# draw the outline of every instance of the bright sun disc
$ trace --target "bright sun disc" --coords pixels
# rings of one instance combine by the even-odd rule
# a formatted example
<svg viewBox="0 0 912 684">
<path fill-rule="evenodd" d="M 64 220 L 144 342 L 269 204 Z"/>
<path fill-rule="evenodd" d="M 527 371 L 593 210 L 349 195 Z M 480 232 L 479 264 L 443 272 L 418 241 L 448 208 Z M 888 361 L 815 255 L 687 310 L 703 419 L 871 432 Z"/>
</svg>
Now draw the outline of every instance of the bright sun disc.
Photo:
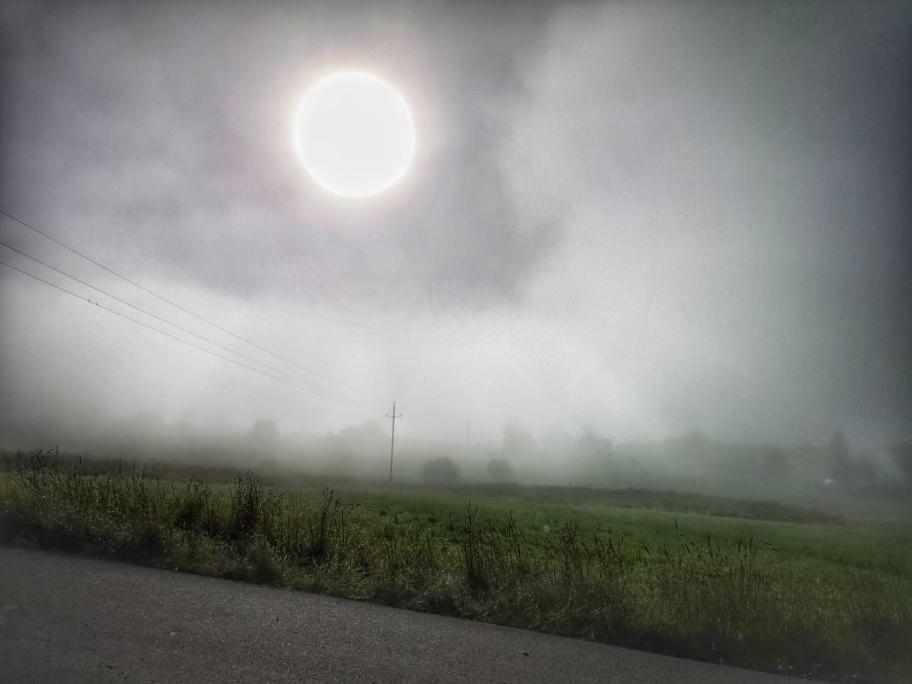
<svg viewBox="0 0 912 684">
<path fill-rule="evenodd" d="M 321 79 L 305 95 L 295 125 L 295 138 L 298 153 L 308 173 L 319 186 L 335 194 L 350 197 L 368 197 L 383 192 L 399 180 L 406 172 L 414 155 L 415 133 L 412 114 L 405 100 L 392 86 L 373 75 L 361 72 L 342 72 Z"/>
</svg>

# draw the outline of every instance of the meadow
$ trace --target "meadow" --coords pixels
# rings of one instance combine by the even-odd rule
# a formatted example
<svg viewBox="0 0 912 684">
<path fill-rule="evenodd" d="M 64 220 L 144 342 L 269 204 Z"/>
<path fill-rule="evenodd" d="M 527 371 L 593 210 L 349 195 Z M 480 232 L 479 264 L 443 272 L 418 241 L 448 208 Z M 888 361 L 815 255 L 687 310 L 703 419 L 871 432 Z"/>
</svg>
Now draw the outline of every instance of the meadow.
<svg viewBox="0 0 912 684">
<path fill-rule="evenodd" d="M 330 490 L 312 483 L 286 488 L 269 486 L 249 472 L 229 482 L 177 481 L 149 477 L 149 473 L 18 455 L 7 458 L 0 476 L 0 539 L 8 543 L 65 550 L 208 575 L 330 594 L 799 676 L 843 681 L 912 681 L 912 524 L 852 522 L 789 506 L 662 492 L 478 486 L 471 490 L 344 483 Z"/>
</svg>

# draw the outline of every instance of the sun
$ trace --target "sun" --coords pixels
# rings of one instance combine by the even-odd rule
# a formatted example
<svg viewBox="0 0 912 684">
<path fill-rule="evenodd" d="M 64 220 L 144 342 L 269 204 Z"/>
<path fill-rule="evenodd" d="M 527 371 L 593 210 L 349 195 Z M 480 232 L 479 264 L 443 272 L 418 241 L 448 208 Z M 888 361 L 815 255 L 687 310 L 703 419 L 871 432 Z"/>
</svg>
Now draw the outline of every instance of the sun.
<svg viewBox="0 0 912 684">
<path fill-rule="evenodd" d="M 379 194 L 391 187 L 406 174 L 414 156 L 416 141 L 414 120 L 408 104 L 402 95 L 386 81 L 366 72 L 347 71 L 333 74 L 318 81 L 305 94 L 295 122 L 295 145 L 304 167 L 315 183 L 325 190 L 344 197 L 363 198 Z"/>
</svg>

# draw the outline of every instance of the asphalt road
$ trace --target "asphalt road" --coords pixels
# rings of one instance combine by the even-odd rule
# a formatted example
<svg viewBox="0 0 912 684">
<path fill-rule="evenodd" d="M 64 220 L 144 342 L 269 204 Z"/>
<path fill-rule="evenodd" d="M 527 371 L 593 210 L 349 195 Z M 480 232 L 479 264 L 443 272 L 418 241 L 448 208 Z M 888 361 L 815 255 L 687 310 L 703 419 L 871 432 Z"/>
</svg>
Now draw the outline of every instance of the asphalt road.
<svg viewBox="0 0 912 684">
<path fill-rule="evenodd" d="M 152 682 L 305 681 L 358 682 L 366 681 L 477 682 L 786 682 L 786 678 L 520 630 L 339 599 L 53 553 L 0 547 L 0 680 L 7 682 L 88 682 L 129 681 Z"/>
</svg>

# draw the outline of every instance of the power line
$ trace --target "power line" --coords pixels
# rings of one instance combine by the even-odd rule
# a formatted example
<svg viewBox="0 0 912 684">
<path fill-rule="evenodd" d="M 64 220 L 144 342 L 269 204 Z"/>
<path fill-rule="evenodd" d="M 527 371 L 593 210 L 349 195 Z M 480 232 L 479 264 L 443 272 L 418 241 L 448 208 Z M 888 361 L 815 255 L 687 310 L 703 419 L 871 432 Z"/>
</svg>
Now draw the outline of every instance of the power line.
<svg viewBox="0 0 912 684">
<path fill-rule="evenodd" d="M 0 265 L 4 266 L 18 272 L 23 275 L 43 283 L 83 301 L 92 304 L 124 319 L 165 336 L 173 340 L 243 368 L 260 374 L 273 380 L 280 382 L 300 391 L 303 391 L 301 387 L 287 381 L 280 377 L 275 376 L 253 367 L 176 336 L 116 310 L 90 298 L 85 297 L 52 282 L 28 272 L 0 259 Z"/>
<path fill-rule="evenodd" d="M 307 373 L 341 386 L 346 386 L 344 383 L 319 373 L 247 339 L 217 324 L 205 317 L 158 293 L 96 260 L 73 247 L 17 217 L 4 209 L 0 208 L 1 213 L 14 221 L 51 241 L 92 264 L 166 303 L 238 340 L 264 352 Z"/>
<path fill-rule="evenodd" d="M 209 339 L 128 301 L 103 289 L 89 283 L 8 244 L 0 240 L 0 245 L 14 252 L 59 274 L 107 296 L 148 316 L 207 343 L 233 354 L 247 361 L 289 378 L 299 383 L 306 389 L 324 398 L 340 399 L 351 399 L 343 395 L 310 385 L 305 381 L 282 370 L 245 355 L 231 348 Z"/>
</svg>

